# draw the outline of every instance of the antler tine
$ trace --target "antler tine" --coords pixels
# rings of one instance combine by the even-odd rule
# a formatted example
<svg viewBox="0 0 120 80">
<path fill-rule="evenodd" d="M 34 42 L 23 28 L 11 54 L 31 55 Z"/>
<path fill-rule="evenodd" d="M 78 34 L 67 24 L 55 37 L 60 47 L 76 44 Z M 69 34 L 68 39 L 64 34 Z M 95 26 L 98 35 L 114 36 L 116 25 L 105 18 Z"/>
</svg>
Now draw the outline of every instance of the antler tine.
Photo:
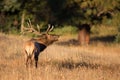
<svg viewBox="0 0 120 80">
<path fill-rule="evenodd" d="M 32 24 L 30 19 L 28 19 L 29 26 L 32 27 Z"/>
<path fill-rule="evenodd" d="M 50 29 L 50 24 L 48 24 L 48 29 L 47 27 L 46 33 L 48 33 Z"/>
<path fill-rule="evenodd" d="M 40 27 L 37 23 L 37 29 L 40 33 Z"/>
<path fill-rule="evenodd" d="M 29 22 L 28 21 L 27 24 L 29 28 L 30 26 Z"/>
<path fill-rule="evenodd" d="M 54 26 L 52 26 L 49 31 L 51 32 L 53 30 Z"/>
</svg>

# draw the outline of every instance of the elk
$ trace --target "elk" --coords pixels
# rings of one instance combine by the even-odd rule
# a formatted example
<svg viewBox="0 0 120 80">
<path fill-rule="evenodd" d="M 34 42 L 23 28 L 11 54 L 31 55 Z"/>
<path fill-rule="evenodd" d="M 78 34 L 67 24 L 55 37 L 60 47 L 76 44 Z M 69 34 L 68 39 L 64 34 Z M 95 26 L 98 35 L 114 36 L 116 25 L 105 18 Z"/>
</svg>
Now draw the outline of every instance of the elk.
<svg viewBox="0 0 120 80">
<path fill-rule="evenodd" d="M 29 64 L 29 66 L 33 64 L 33 59 L 35 62 L 35 66 L 37 69 L 38 64 L 37 66 L 38 62 L 38 58 L 39 54 L 47 48 L 47 46 L 48 46 L 54 42 L 58 40 L 59 36 L 60 35 L 50 34 L 49 33 L 51 30 L 52 32 L 53 26 L 50 28 L 50 25 L 49 25 L 45 33 L 41 35 L 39 36 L 41 37 L 31 39 L 25 42 L 24 45 L 25 59 L 25 64 L 27 68 L 28 66 Z"/>
</svg>

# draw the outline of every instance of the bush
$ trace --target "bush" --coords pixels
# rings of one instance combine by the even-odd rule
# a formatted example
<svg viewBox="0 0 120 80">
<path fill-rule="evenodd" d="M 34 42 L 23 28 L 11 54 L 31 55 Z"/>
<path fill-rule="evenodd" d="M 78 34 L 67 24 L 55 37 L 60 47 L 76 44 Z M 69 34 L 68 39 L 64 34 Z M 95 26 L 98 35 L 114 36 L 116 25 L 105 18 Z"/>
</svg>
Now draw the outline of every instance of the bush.
<svg viewBox="0 0 120 80">
<path fill-rule="evenodd" d="M 120 43 L 120 34 L 119 32 L 116 36 L 115 42 L 118 43 Z"/>
<path fill-rule="evenodd" d="M 120 25 L 118 28 L 118 34 L 116 36 L 115 42 L 120 43 Z"/>
<path fill-rule="evenodd" d="M 59 28 L 55 28 L 53 32 L 51 32 L 57 34 L 62 35 L 72 35 L 77 34 L 77 28 L 73 26 L 66 26 Z"/>
</svg>

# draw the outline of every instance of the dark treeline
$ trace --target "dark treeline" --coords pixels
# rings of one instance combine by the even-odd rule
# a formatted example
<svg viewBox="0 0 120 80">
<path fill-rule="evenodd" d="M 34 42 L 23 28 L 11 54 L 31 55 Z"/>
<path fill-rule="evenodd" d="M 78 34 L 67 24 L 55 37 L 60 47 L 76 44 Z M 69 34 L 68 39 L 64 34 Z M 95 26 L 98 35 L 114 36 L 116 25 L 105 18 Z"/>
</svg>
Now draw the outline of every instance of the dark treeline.
<svg viewBox="0 0 120 80">
<path fill-rule="evenodd" d="M 21 27 L 21 21 L 23 17 L 21 16 L 24 14 L 25 21 L 24 22 L 24 25 L 29 17 L 34 25 L 39 24 L 40 26 L 44 26 L 48 24 L 61 25 L 68 25 L 77 26 L 81 24 L 90 24 L 94 25 L 97 24 L 110 25 L 119 26 L 120 16 L 120 0 L 0 0 L 0 31 L 3 32 L 8 32 L 16 29 L 17 30 L 19 31 Z"/>
</svg>

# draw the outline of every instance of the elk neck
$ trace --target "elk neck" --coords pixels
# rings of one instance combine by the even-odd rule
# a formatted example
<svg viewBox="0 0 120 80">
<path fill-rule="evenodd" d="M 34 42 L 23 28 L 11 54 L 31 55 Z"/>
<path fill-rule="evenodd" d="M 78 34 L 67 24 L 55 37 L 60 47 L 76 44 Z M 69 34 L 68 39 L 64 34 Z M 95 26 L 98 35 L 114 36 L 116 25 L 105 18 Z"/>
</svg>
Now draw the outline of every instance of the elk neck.
<svg viewBox="0 0 120 80">
<path fill-rule="evenodd" d="M 42 38 L 39 38 L 35 39 L 31 39 L 31 41 L 36 42 L 42 44 L 46 46 L 48 46 L 48 41 L 46 39 Z"/>
</svg>

